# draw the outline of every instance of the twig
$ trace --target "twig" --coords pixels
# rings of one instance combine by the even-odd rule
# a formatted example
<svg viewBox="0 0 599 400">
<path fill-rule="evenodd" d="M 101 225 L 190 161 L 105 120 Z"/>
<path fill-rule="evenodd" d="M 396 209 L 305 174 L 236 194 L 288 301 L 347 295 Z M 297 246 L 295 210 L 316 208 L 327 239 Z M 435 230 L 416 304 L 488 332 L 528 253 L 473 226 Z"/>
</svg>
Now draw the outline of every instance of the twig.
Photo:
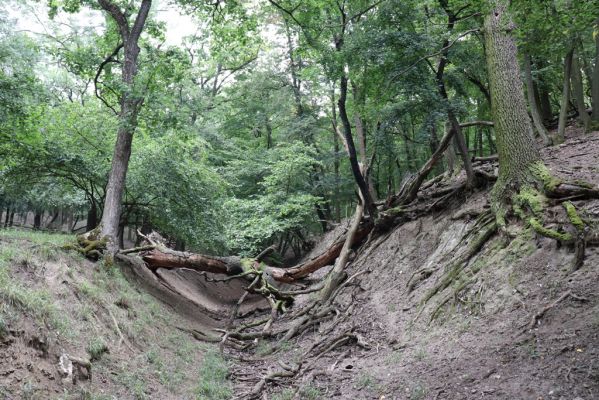
<svg viewBox="0 0 599 400">
<path fill-rule="evenodd" d="M 538 322 L 544 315 L 548 311 L 556 306 L 561 302 L 570 297 L 576 300 L 584 302 L 589 300 L 587 299 L 573 294 L 571 290 L 569 290 L 564 293 L 556 300 L 552 303 L 546 306 L 532 317 L 530 324 L 528 326 L 528 330 L 533 329 Z"/>
<path fill-rule="evenodd" d="M 118 347 L 120 347 L 121 343 L 125 343 L 125 344 L 129 350 L 133 351 L 133 350 L 126 340 L 121 331 L 118 325 L 118 322 L 109 307 L 106 307 L 107 310 L 113 322 L 115 329 L 118 334 L 120 338 L 119 342 L 117 346 Z"/>
<path fill-rule="evenodd" d="M 151 250 L 155 249 L 157 247 L 154 245 L 145 245 L 147 246 L 142 246 L 126 249 L 120 250 L 119 253 L 122 254 L 127 254 Z"/>
</svg>

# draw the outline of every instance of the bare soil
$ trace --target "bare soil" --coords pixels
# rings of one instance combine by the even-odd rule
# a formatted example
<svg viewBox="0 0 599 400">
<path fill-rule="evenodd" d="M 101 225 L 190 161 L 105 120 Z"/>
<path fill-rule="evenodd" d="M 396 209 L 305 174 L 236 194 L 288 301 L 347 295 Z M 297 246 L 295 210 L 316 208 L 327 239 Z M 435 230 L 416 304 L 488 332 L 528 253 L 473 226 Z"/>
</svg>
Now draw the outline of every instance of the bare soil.
<svg viewBox="0 0 599 400">
<path fill-rule="evenodd" d="M 218 362 L 218 353 L 214 346 L 195 340 L 189 332 L 194 326 L 194 322 L 180 316 L 173 308 L 158 301 L 143 290 L 131 285 L 117 269 L 85 260 L 79 254 L 60 250 L 59 244 L 73 238 L 69 236 L 43 234 L 26 231 L 0 231 L 0 399 L 198 399 L 218 385 L 222 386 L 219 393 L 231 395 L 226 382 L 213 382 L 201 368 L 206 356 Z M 63 371 L 74 358 L 91 362 L 91 371 L 80 367 L 74 361 L 72 375 Z M 223 360 L 220 368 L 227 369 Z"/>
<path fill-rule="evenodd" d="M 202 390 L 202 366 L 216 353 L 216 347 L 193 339 L 198 333 L 219 335 L 244 287 L 238 282 L 209 282 L 212 277 L 189 271 L 155 271 L 162 279 L 159 287 L 151 287 L 152 273 L 142 279 L 131 265 L 123 267 L 129 281 L 120 273 L 32 239 L 0 234 L 0 249 L 13 248 L 7 264 L 10 278 L 53 307 L 7 301 L 6 290 L 0 289 L 0 316 L 4 321 L 4 334 L 0 328 L 0 398 L 83 398 L 218 399 L 243 397 L 264 374 L 304 360 L 295 378 L 277 378 L 267 383 L 262 399 L 485 399 L 584 400 L 599 399 L 599 250 L 590 246 L 583 268 L 569 272 L 574 256 L 572 249 L 536 235 L 517 222 L 513 222 L 515 238 L 508 240 L 496 234 L 466 266 L 466 277 L 471 278 L 461 291 L 452 284 L 423 304 L 424 296 L 441 279 L 453 257 L 464 252 L 471 238 L 461 243 L 462 236 L 476 225 L 476 216 L 488 208 L 488 189 L 455 198 L 449 208 L 397 227 L 355 250 L 346 273 L 355 277 L 336 299 L 337 316 L 313 327 L 268 356 L 271 341 L 255 340 L 246 351 L 224 348 L 229 360 L 229 379 Z M 564 144 L 543 150 L 544 160 L 555 175 L 567 180 L 583 180 L 599 186 L 599 132 L 585 135 L 572 127 Z M 90 350 L 101 339 L 109 350 L 92 363 L 91 378 L 81 371 L 66 379 L 60 371 L 60 357 L 66 354 L 90 360 Z M 312 343 L 350 331 L 358 338 L 325 352 L 310 350 Z M 573 201 L 584 219 L 596 225 L 599 216 L 599 201 Z M 347 221 L 320 239 L 308 257 L 318 254 L 347 229 Z M 560 204 L 547 206 L 548 226 L 555 226 L 567 219 Z M 264 304 L 251 298 L 240 313 L 248 318 L 260 314 Z M 312 301 L 313 293 L 298 297 L 291 312 Z M 331 267 L 313 273 L 309 282 L 319 282 Z M 285 315 L 274 327 L 293 323 Z M 232 390 L 216 391 L 232 384 Z"/>
<path fill-rule="evenodd" d="M 258 377 L 277 369 L 276 359 L 291 363 L 305 354 L 306 349 L 326 332 L 331 336 L 350 330 L 365 340 L 369 348 L 350 343 L 319 356 L 307 357 L 298 376 L 292 380 L 279 379 L 271 382 L 264 398 L 314 398 L 347 399 L 535 399 L 586 400 L 599 398 L 599 253 L 597 248 L 588 248 L 584 266 L 576 272 L 569 273 L 574 256 L 572 249 L 561 247 L 553 240 L 536 236 L 523 226 L 517 227 L 515 240 L 507 241 L 499 236 L 493 237 L 469 263 L 465 271 L 471 271 L 472 282 L 453 296 L 454 285 L 439 293 L 423 306 L 422 299 L 447 270 L 448 261 L 466 247 L 458 241 L 476 223 L 472 215 L 489 208 L 487 191 L 481 191 L 456 200 L 451 208 L 406 224 L 357 250 L 355 258 L 348 268 L 348 276 L 364 271 L 338 298 L 337 309 L 348 318 L 336 318 L 307 332 L 267 360 L 253 362 L 249 373 L 247 364 L 238 368 L 239 376 L 246 378 L 252 374 Z M 564 144 L 543 150 L 543 157 L 555 176 L 568 180 L 584 180 L 599 186 L 599 132 L 585 135 L 572 128 Z M 599 215 L 599 201 L 574 201 L 585 219 L 596 222 Z M 430 275 L 411 291 L 407 285 L 416 272 L 423 269 L 430 270 Z M 562 206 L 549 206 L 548 215 L 554 215 L 553 224 L 566 221 Z M 329 233 L 315 250 L 315 254 L 345 228 L 340 226 L 336 231 Z M 568 293 L 572 293 L 548 309 L 532 324 L 534 316 Z M 237 393 L 248 393 L 248 384 L 238 381 Z M 432 320 L 431 315 L 443 299 L 447 301 Z M 305 298 L 298 300 L 298 306 L 307 302 Z"/>
</svg>

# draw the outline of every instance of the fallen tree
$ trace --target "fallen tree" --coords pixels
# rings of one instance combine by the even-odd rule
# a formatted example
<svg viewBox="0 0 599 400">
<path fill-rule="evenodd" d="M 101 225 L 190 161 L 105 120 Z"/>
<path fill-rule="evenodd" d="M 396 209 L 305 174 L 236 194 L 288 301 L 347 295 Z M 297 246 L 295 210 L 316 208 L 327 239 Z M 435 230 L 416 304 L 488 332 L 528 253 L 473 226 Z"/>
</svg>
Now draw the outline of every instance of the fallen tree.
<svg viewBox="0 0 599 400">
<path fill-rule="evenodd" d="M 231 276 L 244 276 L 252 274 L 255 270 L 261 270 L 278 282 L 290 283 L 306 277 L 312 273 L 328 265 L 332 265 L 340 254 L 347 237 L 347 232 L 335 240 L 324 252 L 296 266 L 289 268 L 281 268 L 264 265 L 260 256 L 255 258 L 227 257 L 219 257 L 172 250 L 161 244 L 155 242 L 150 245 L 140 248 L 140 256 L 150 270 L 184 268 L 203 272 L 207 272 Z M 361 223 L 352 239 L 352 247 L 363 241 L 372 230 L 373 224 L 366 220 Z M 130 249 L 124 252 L 132 252 Z"/>
</svg>

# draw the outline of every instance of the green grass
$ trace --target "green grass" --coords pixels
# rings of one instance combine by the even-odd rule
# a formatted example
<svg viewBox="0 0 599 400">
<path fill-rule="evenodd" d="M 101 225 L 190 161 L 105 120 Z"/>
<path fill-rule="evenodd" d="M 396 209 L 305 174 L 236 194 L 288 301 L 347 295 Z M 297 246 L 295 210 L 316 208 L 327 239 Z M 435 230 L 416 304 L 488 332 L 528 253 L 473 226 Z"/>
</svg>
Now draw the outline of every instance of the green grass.
<svg viewBox="0 0 599 400">
<path fill-rule="evenodd" d="M 91 340 L 87 346 L 86 350 L 90 357 L 90 361 L 95 361 L 100 360 L 103 355 L 109 351 L 108 347 L 102 338 L 96 337 Z"/>
<path fill-rule="evenodd" d="M 127 388 L 133 395 L 135 399 L 140 400 L 148 399 L 150 398 L 147 393 L 147 384 L 144 378 L 147 372 L 144 368 L 137 368 L 134 370 L 130 368 L 125 368 L 116 376 L 116 380 Z"/>
<path fill-rule="evenodd" d="M 419 361 L 422 361 L 426 359 L 428 355 L 425 349 L 424 348 L 420 348 L 415 354 L 415 359 Z"/>
<path fill-rule="evenodd" d="M 67 320 L 53 304 L 54 300 L 48 291 L 43 289 L 34 289 L 26 287 L 15 280 L 10 274 L 9 269 L 9 265 L 17 253 L 16 249 L 10 246 L 3 246 L 0 250 L 0 301 L 29 313 L 43 322 L 48 324 L 62 333 L 66 332 L 68 328 Z"/>
<path fill-rule="evenodd" d="M 6 320 L 4 315 L 1 312 L 0 315 L 0 340 L 8 334 L 8 324 Z"/>
<path fill-rule="evenodd" d="M 427 392 L 426 388 L 420 384 L 418 382 L 412 389 L 410 395 L 410 400 L 421 400 L 425 398 L 426 398 Z"/>
<path fill-rule="evenodd" d="M 0 229 L 0 239 L 26 240 L 38 244 L 51 244 L 57 246 L 61 246 L 74 241 L 74 235 L 51 233 L 46 232 L 21 229 Z"/>
<path fill-rule="evenodd" d="M 270 400 L 292 400 L 294 396 L 295 392 L 293 389 L 284 389 L 280 392 L 275 394 L 274 393 Z"/>
<path fill-rule="evenodd" d="M 385 359 L 385 364 L 388 365 L 392 365 L 399 364 L 401 361 L 403 357 L 403 351 L 401 350 L 395 350 L 389 354 Z"/>
<path fill-rule="evenodd" d="M 199 373 L 199 379 L 198 386 L 196 391 L 198 400 L 225 400 L 231 398 L 233 394 L 231 384 L 228 380 L 229 372 L 229 367 L 227 362 L 216 350 L 211 350 L 204 354 L 204 358 Z"/>
<path fill-rule="evenodd" d="M 300 397 L 301 399 L 310 400 L 316 400 L 322 398 L 322 394 L 320 389 L 316 387 L 311 385 L 308 385 L 301 388 L 299 394 L 300 392 Z"/>
<path fill-rule="evenodd" d="M 375 388 L 376 384 L 375 379 L 372 375 L 368 374 L 362 374 L 364 375 L 360 375 L 357 381 L 356 386 L 357 389 L 370 389 Z"/>
</svg>

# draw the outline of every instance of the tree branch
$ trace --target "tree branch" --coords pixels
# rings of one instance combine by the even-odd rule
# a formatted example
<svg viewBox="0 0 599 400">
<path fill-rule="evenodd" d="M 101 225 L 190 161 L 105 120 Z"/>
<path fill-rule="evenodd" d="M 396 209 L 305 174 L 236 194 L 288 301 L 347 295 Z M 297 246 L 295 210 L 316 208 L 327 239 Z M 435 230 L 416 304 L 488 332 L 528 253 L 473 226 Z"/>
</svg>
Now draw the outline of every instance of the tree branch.
<svg viewBox="0 0 599 400">
<path fill-rule="evenodd" d="M 98 92 L 98 80 L 104 68 L 108 63 L 117 61 L 114 58 L 123 47 L 123 43 L 119 43 L 113 51 L 100 65 L 98 69 L 94 78 L 94 85 L 95 89 L 94 91 L 97 98 L 101 100 L 103 104 L 107 106 L 109 109 L 113 111 L 116 116 L 118 113 Z"/>
</svg>

